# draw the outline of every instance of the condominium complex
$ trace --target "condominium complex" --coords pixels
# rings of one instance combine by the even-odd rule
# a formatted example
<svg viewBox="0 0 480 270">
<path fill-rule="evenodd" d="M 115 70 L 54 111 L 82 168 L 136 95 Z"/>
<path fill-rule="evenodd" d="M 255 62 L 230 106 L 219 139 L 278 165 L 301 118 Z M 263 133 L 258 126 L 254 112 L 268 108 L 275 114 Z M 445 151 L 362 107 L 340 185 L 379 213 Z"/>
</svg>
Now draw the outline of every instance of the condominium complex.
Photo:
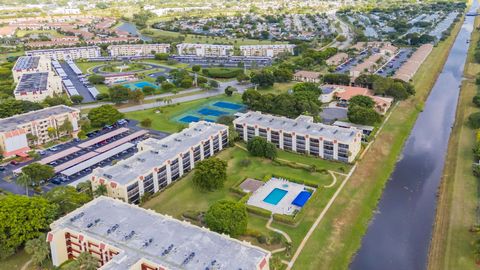
<svg viewBox="0 0 480 270">
<path fill-rule="evenodd" d="M 18 58 L 13 68 L 12 69 L 12 73 L 15 84 L 19 82 L 21 75 L 28 73 L 47 72 L 52 72 L 51 60 L 45 56 L 23 56 Z"/>
<path fill-rule="evenodd" d="M 68 119 L 72 125 L 74 134 L 79 129 L 78 122 L 80 119 L 80 110 L 63 105 L 59 105 L 10 117 L 8 118 L 0 119 L 0 148 L 3 152 L 3 157 L 11 157 L 17 155 L 22 156 L 26 156 L 26 152 L 30 150 L 28 137 L 30 137 L 30 144 L 42 144 L 55 138 L 49 136 L 48 132 L 48 128 L 52 127 L 58 130 Z"/>
<path fill-rule="evenodd" d="M 54 222 L 50 225 L 51 229 L 47 236 L 51 251 L 53 265 L 58 266 L 70 259 L 75 259 L 83 252 L 88 252 L 98 260 L 98 266 L 104 270 L 163 270 L 231 269 L 268 270 L 271 253 L 259 247 L 254 246 L 246 242 L 231 238 L 226 235 L 213 232 L 205 228 L 196 226 L 188 222 L 179 220 L 111 198 L 102 196 L 88 203 Z"/>
<path fill-rule="evenodd" d="M 45 56 L 59 60 L 64 60 L 69 59 L 73 60 L 82 58 L 86 59 L 100 57 L 101 55 L 101 51 L 100 47 L 96 46 L 89 46 L 85 47 L 60 48 L 40 50 L 34 50 L 24 52 L 28 56 L 38 56 L 45 55 Z"/>
<path fill-rule="evenodd" d="M 293 55 L 294 51 L 295 45 L 289 44 L 279 44 L 277 45 L 250 45 L 240 46 L 240 50 L 242 55 L 245 56 L 258 56 L 271 57 L 275 57 L 281 54 L 288 54 Z"/>
<path fill-rule="evenodd" d="M 362 132 L 354 128 L 344 128 L 317 123 L 313 123 L 313 117 L 301 115 L 295 119 L 270 115 L 259 112 L 255 112 L 249 111 L 233 121 L 236 130 L 241 138 L 246 142 L 256 136 L 261 137 L 274 144 L 279 148 L 289 151 L 306 154 L 331 160 L 335 160 L 345 162 L 353 162 L 361 149 Z"/>
<path fill-rule="evenodd" d="M 307 82 L 316 83 L 320 83 L 321 81 L 321 73 L 319 72 L 310 71 L 300 70 L 301 71 L 297 71 L 293 76 L 293 79 L 296 81 Z"/>
<path fill-rule="evenodd" d="M 15 99 L 20 100 L 24 100 L 34 102 L 39 102 L 43 101 L 46 97 L 51 97 L 55 94 L 60 94 L 62 91 L 62 81 L 60 77 L 51 72 L 38 72 L 36 73 L 27 73 L 22 75 L 19 80 L 14 91 Z"/>
<path fill-rule="evenodd" d="M 112 166 L 95 169 L 90 177 L 91 184 L 94 190 L 100 185 L 107 186 L 108 196 L 121 199 L 126 202 L 131 203 L 138 203 L 141 197 L 146 193 L 154 193 L 163 189 L 171 183 L 180 179 L 183 174 L 194 168 L 196 163 L 217 153 L 227 146 L 228 140 L 228 127 L 224 125 L 202 121 L 198 122 L 192 122 L 189 127 L 180 132 L 159 140 L 151 138 L 141 142 L 137 146 L 139 151 L 135 155 Z"/>
<path fill-rule="evenodd" d="M 124 56 L 149 56 L 153 55 L 157 53 L 168 53 L 170 49 L 170 44 L 126 44 L 124 45 L 110 45 L 107 49 L 111 57 Z"/>
<path fill-rule="evenodd" d="M 177 49 L 178 55 L 188 55 L 203 56 L 201 57 L 208 56 L 229 56 L 233 54 L 234 47 L 230 45 L 225 45 L 203 44 L 181 43 L 177 45 Z"/>
</svg>

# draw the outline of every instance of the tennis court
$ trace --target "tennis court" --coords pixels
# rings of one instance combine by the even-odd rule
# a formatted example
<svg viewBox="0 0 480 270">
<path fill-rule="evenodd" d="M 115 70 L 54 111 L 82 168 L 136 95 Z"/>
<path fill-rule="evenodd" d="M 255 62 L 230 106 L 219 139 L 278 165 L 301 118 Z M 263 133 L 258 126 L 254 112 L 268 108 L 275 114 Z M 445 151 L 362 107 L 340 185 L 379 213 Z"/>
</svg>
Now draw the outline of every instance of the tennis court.
<svg viewBox="0 0 480 270">
<path fill-rule="evenodd" d="M 219 117 L 233 115 L 238 112 L 246 109 L 246 105 L 235 103 L 217 100 L 204 104 L 197 106 L 173 118 L 173 120 L 179 122 L 183 124 L 187 124 L 193 122 L 197 122 L 201 120 L 212 122 L 216 122 Z"/>
</svg>

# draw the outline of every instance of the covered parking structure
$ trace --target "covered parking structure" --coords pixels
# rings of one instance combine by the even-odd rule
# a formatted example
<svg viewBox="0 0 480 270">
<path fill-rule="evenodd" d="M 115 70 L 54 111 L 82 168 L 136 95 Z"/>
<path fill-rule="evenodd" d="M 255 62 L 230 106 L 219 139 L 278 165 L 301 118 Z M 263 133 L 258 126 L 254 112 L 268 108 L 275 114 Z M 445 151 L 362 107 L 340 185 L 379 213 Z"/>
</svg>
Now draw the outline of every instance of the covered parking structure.
<svg viewBox="0 0 480 270">
<path fill-rule="evenodd" d="M 102 153 L 114 148 L 118 146 L 129 142 L 143 136 L 149 132 L 145 130 L 141 130 L 127 136 L 116 141 L 101 147 L 95 150 L 95 152 Z"/>
<path fill-rule="evenodd" d="M 47 157 L 40 160 L 39 163 L 42 164 L 46 164 L 68 156 L 73 154 L 83 149 L 74 146 L 62 151 Z"/>
<path fill-rule="evenodd" d="M 127 128 L 123 127 L 115 130 L 102 135 L 98 137 L 80 144 L 77 146 L 81 148 L 86 148 L 94 145 L 101 142 L 123 133 L 127 132 L 130 130 Z"/>
<path fill-rule="evenodd" d="M 69 177 L 78 173 L 84 170 L 92 167 L 95 166 L 101 162 L 115 156 L 116 155 L 131 148 L 135 147 L 135 144 L 127 142 L 121 145 L 103 153 L 97 155 L 92 158 L 78 164 L 61 172 L 62 175 Z"/>
<path fill-rule="evenodd" d="M 93 151 L 85 154 L 69 161 L 54 167 L 55 173 L 61 172 L 62 171 L 73 166 L 91 158 L 98 155 L 99 153 Z"/>
</svg>

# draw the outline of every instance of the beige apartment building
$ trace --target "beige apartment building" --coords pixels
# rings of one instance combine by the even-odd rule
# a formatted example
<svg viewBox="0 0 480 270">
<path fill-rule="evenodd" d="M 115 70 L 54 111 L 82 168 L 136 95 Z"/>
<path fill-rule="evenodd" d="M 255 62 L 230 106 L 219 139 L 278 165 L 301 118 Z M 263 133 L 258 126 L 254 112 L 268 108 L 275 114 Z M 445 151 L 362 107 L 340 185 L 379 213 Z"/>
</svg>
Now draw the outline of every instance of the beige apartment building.
<svg viewBox="0 0 480 270">
<path fill-rule="evenodd" d="M 33 136 L 37 140 L 31 140 L 30 143 L 35 144 L 42 144 L 55 139 L 50 137 L 48 133 L 48 128 L 52 127 L 58 130 L 58 128 L 68 120 L 72 124 L 74 135 L 79 130 L 80 110 L 63 105 L 59 105 L 10 117 L 2 119 L 0 119 L 0 148 L 3 152 L 4 157 L 23 156 L 30 150 L 28 137 Z"/>
<path fill-rule="evenodd" d="M 291 44 L 277 44 L 275 45 L 248 45 L 240 46 L 241 55 L 246 56 L 252 56 L 273 57 L 277 57 L 278 55 L 286 53 L 287 54 L 293 55 L 294 51 L 295 45 Z"/>
<path fill-rule="evenodd" d="M 48 57 L 44 56 L 23 56 L 18 58 L 13 68 L 12 69 L 12 73 L 15 84 L 16 82 L 17 84 L 23 74 L 31 73 L 46 72 L 53 72 L 52 69 L 51 61 Z"/>
<path fill-rule="evenodd" d="M 192 122 L 189 127 L 180 132 L 159 140 L 151 138 L 141 142 L 137 146 L 139 151 L 135 155 L 112 166 L 95 169 L 89 177 L 94 191 L 99 185 L 106 185 L 109 197 L 117 198 L 129 203 L 138 203 L 141 197 L 146 193 L 155 193 L 162 190 L 173 182 L 177 181 L 187 172 L 193 169 L 197 162 L 212 156 L 220 151 L 228 145 L 228 127 L 224 125 L 212 123 L 204 121 Z"/>
<path fill-rule="evenodd" d="M 54 222 L 50 226 L 51 230 L 47 235 L 47 240 L 50 245 L 52 261 L 54 266 L 58 266 L 67 260 L 76 259 L 83 252 L 87 252 L 97 259 L 99 269 L 106 270 L 166 270 L 233 269 L 268 270 L 271 253 L 261 248 L 225 235 L 210 231 L 206 228 L 196 226 L 186 221 L 177 220 L 165 215 L 111 198 L 102 196 L 88 203 Z"/>
<path fill-rule="evenodd" d="M 52 49 L 36 50 L 32 50 L 24 52 L 28 56 L 40 56 L 42 55 L 59 60 L 64 60 L 71 59 L 69 60 L 83 59 L 96 58 L 101 56 L 101 51 L 100 47 L 96 46 L 87 46 L 85 47 L 81 47 L 59 48 Z"/>
<path fill-rule="evenodd" d="M 236 130 L 241 138 L 247 142 L 257 136 L 261 137 L 274 144 L 280 149 L 303 154 L 308 154 L 316 157 L 350 163 L 354 161 L 361 148 L 362 131 L 354 128 L 344 128 L 317 123 L 313 123 L 313 117 L 301 115 L 295 119 L 270 115 L 259 112 L 249 111 L 233 121 Z"/>
<path fill-rule="evenodd" d="M 178 55 L 191 55 L 203 57 L 207 56 L 212 57 L 228 56 L 233 55 L 234 46 L 230 45 L 205 44 L 182 43 L 177 45 L 177 49 Z"/>
<path fill-rule="evenodd" d="M 54 96 L 54 94 L 59 94 L 63 92 L 62 83 L 62 79 L 58 76 L 51 72 L 38 72 L 36 73 L 28 73 L 21 75 L 21 76 L 14 90 L 15 99 L 20 100 L 24 100 L 34 102 L 42 102 L 45 98 Z"/>
<path fill-rule="evenodd" d="M 124 56 L 149 56 L 153 55 L 157 53 L 168 53 L 170 50 L 170 44 L 127 44 L 123 45 L 110 45 L 107 49 L 111 57 Z"/>
</svg>

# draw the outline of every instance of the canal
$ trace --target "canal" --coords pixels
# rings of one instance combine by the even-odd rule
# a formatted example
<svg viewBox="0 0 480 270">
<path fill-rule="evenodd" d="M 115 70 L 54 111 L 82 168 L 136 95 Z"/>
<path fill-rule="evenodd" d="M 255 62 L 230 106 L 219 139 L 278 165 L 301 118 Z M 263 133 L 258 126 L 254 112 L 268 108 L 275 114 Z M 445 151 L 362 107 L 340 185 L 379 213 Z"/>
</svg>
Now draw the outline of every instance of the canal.
<svg viewBox="0 0 480 270">
<path fill-rule="evenodd" d="M 422 270 L 426 268 L 429 247 L 435 213 L 437 189 L 441 179 L 451 128 L 454 122 L 457 101 L 469 44 L 467 44 L 473 29 L 474 17 L 466 17 L 462 27 L 455 41 L 444 66 L 425 104 L 423 112 L 419 116 L 404 147 L 401 158 L 397 163 L 395 169 L 386 185 L 376 213 L 362 241 L 362 245 L 350 266 L 352 270 Z M 470 11 L 474 11 L 479 6 L 476 0 Z"/>
<path fill-rule="evenodd" d="M 152 41 L 152 38 L 149 37 L 141 34 L 137 27 L 132 23 L 128 22 L 121 22 L 123 23 L 116 28 L 122 31 L 125 31 L 131 34 L 131 35 L 138 36 L 141 40 L 146 41 Z"/>
</svg>

